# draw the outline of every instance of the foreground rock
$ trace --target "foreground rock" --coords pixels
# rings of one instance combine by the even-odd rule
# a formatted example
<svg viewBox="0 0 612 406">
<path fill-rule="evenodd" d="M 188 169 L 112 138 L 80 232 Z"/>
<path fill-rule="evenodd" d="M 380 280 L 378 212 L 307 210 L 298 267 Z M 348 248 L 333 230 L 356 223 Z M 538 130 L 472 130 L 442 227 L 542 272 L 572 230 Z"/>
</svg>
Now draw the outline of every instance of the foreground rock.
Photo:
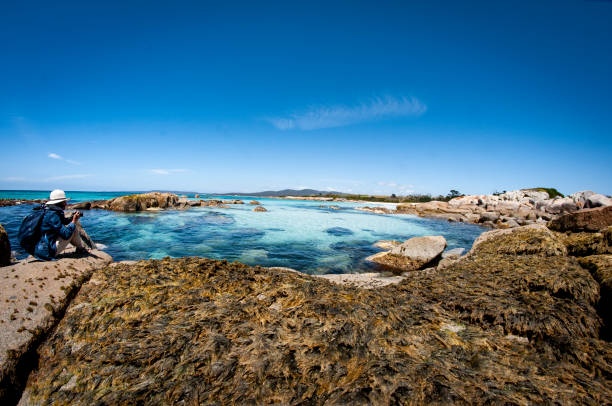
<svg viewBox="0 0 612 406">
<path fill-rule="evenodd" d="M 368 258 L 368 260 L 392 269 L 395 271 L 411 271 L 420 269 L 439 259 L 447 244 L 443 236 L 426 236 L 424 237 L 415 237 L 410 239 L 399 245 L 393 247 L 390 251 L 376 254 Z"/>
<path fill-rule="evenodd" d="M 269 211 L 262 206 L 258 206 L 254 208 L 253 211 L 258 212 L 265 212 Z"/>
<path fill-rule="evenodd" d="M 549 224 L 549 228 L 553 229 L 553 230 L 565 232 L 565 231 L 578 232 L 585 231 L 590 232 L 597 231 L 612 225 L 612 206 L 608 206 L 592 209 L 582 210 L 572 214 L 568 214 L 552 220 Z"/>
<path fill-rule="evenodd" d="M 569 252 L 562 236 L 539 226 L 492 233 L 459 260 L 438 271 L 414 272 L 399 283 L 368 290 L 333 283 L 289 270 L 261 268 L 198 258 L 168 259 L 116 265 L 102 269 L 81 290 L 51 337 L 41 347 L 39 368 L 30 375 L 21 404 L 245 404 L 609 404 L 612 398 L 612 344 L 600 338 L 602 319 L 595 309 L 600 300 L 600 284 Z"/>
<path fill-rule="evenodd" d="M 37 261 L 30 257 L 30 261 L 21 261 L 13 265 L 0 268 L 0 398 L 3 404 L 16 403 L 27 377 L 21 376 L 35 359 L 34 352 L 38 344 L 62 316 L 68 303 L 84 281 L 88 280 L 94 270 L 111 262 L 112 258 L 106 253 L 94 250 L 88 256 L 77 256 L 70 250 L 57 261 L 49 262 Z"/>
<path fill-rule="evenodd" d="M 11 248 L 9 239 L 7 233 L 0 223 L 0 267 L 8 265 L 11 263 Z"/>
</svg>

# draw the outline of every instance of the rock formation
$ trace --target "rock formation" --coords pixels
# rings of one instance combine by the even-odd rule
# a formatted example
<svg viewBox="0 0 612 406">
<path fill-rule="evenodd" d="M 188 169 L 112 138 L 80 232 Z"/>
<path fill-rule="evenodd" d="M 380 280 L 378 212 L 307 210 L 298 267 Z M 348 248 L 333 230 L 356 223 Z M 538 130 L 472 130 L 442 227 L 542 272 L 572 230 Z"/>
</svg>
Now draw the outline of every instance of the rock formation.
<svg viewBox="0 0 612 406">
<path fill-rule="evenodd" d="M 267 212 L 267 208 L 266 210 L 263 206 L 258 206 L 254 208 L 253 211 L 258 212 Z"/>
<path fill-rule="evenodd" d="M 281 269 L 267 269 L 199 258 L 152 260 L 103 268 L 83 287 L 54 332 L 41 347 L 38 367 L 29 377 L 21 405 L 58 404 L 184 403 L 192 404 L 609 404 L 612 397 L 612 344 L 602 338 L 603 327 L 611 322 L 599 305 L 610 298 L 605 283 L 609 270 L 609 253 L 577 258 L 569 255 L 572 238 L 539 225 L 487 232 L 467 255 L 439 270 L 413 272 L 399 283 L 368 290 L 334 284 L 315 277 Z M 601 249 L 608 249 L 606 230 L 597 233 Z"/>
<path fill-rule="evenodd" d="M 420 269 L 433 262 L 439 259 L 440 256 L 446 247 L 446 240 L 441 236 L 427 236 L 423 237 L 415 237 L 410 239 L 399 245 L 394 246 L 390 251 L 376 254 L 367 258 L 367 260 L 374 262 L 389 268 L 395 271 L 411 271 Z"/>
<path fill-rule="evenodd" d="M 23 370 L 29 367 L 28 363 L 33 362 L 36 348 L 63 315 L 64 310 L 80 287 L 92 274 L 94 270 L 111 262 L 112 258 L 104 252 L 94 250 L 86 256 L 77 256 L 72 248 L 61 255 L 59 260 L 51 262 L 37 261 L 31 257 L 0 269 L 0 404 L 15 404 L 19 400 L 20 392 L 25 384 Z"/>
<path fill-rule="evenodd" d="M 108 208 L 113 211 L 132 212 L 141 211 L 150 208 L 158 208 L 162 209 L 178 206 L 178 198 L 175 194 L 167 193 L 153 192 L 150 193 L 122 196 L 112 199 L 108 201 Z"/>
<path fill-rule="evenodd" d="M 612 199 L 589 191 L 578 192 L 568 197 L 557 197 L 550 199 L 547 192 L 530 190 L 517 190 L 498 195 L 471 195 L 454 198 L 447 202 L 437 201 L 422 203 L 406 203 L 398 204 L 395 210 L 384 207 L 360 207 L 355 209 L 380 214 L 409 214 L 458 222 L 478 223 L 493 228 L 512 228 L 532 224 L 543 224 L 565 214 L 577 212 L 590 207 L 612 207 Z"/>
<path fill-rule="evenodd" d="M 249 203 L 249 204 L 254 205 L 260 205 L 260 202 L 259 202 L 255 200 L 251 200 Z"/>
<path fill-rule="evenodd" d="M 0 223 L 0 266 L 8 266 L 11 262 L 11 248 L 9 239 L 7 233 Z"/>
<path fill-rule="evenodd" d="M 549 227 L 554 230 L 559 231 L 569 231 L 573 232 L 588 231 L 597 231 L 606 227 L 612 225 L 612 206 L 608 206 L 591 209 L 586 209 L 572 214 L 568 214 L 555 219 L 550 222 Z"/>
</svg>

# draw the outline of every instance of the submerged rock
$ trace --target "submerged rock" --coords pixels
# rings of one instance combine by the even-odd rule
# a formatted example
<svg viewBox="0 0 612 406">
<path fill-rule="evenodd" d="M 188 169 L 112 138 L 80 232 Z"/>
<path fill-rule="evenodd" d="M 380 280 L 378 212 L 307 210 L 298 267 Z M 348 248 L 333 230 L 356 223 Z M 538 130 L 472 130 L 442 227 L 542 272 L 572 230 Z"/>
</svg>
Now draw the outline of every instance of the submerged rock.
<svg viewBox="0 0 612 406">
<path fill-rule="evenodd" d="M 325 230 L 325 232 L 331 235 L 336 236 L 345 236 L 351 235 L 355 234 L 349 229 L 342 227 L 333 227 Z"/>
<path fill-rule="evenodd" d="M 259 202 L 255 200 L 251 200 L 249 203 L 249 204 L 254 205 L 260 205 L 260 202 Z"/>
<path fill-rule="evenodd" d="M 254 208 L 253 211 L 258 212 L 267 212 L 267 209 L 262 206 L 258 206 Z"/>
<path fill-rule="evenodd" d="M 0 266 L 5 266 L 11 264 L 11 248 L 9 239 L 7 233 L 0 223 Z"/>
</svg>

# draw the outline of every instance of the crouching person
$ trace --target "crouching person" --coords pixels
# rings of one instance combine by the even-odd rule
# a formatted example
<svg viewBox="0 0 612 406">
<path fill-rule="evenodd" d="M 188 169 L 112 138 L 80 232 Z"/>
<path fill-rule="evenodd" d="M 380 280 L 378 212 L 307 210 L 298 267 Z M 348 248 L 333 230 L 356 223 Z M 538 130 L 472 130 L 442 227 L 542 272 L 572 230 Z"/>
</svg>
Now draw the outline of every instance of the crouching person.
<svg viewBox="0 0 612 406">
<path fill-rule="evenodd" d="M 41 224 L 41 238 L 35 248 L 35 256 L 40 259 L 45 260 L 52 260 L 59 254 L 66 249 L 69 243 L 76 247 L 77 254 L 82 254 L 88 252 L 86 244 L 83 240 L 82 235 L 88 240 L 86 233 L 82 230 L 79 221 L 81 215 L 78 211 L 74 213 L 72 217 L 66 218 L 64 212 L 68 199 L 63 190 L 53 190 L 50 195 L 50 199 L 45 205 L 45 212 Z"/>
</svg>

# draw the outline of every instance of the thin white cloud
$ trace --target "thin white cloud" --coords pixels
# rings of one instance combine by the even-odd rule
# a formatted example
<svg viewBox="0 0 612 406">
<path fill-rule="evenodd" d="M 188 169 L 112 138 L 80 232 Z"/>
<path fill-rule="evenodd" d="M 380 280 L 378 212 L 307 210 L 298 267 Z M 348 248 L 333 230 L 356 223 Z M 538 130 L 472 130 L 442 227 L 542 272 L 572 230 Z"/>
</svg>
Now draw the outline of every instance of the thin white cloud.
<svg viewBox="0 0 612 406">
<path fill-rule="evenodd" d="M 88 174 L 73 174 L 69 175 L 64 175 L 51 177 L 44 179 L 47 181 L 56 181 L 60 180 L 77 179 L 81 179 L 93 176 L 94 175 Z"/>
<path fill-rule="evenodd" d="M 182 173 L 190 171 L 187 169 L 152 169 L 148 172 L 159 175 L 167 175 L 175 173 Z"/>
<path fill-rule="evenodd" d="M 25 182 L 29 181 L 25 178 L 21 177 L 7 177 L 2 179 L 4 180 L 2 181 L 13 182 Z"/>
<path fill-rule="evenodd" d="M 409 98 L 405 97 L 396 98 L 387 95 L 386 97 L 376 97 L 354 106 L 339 105 L 333 106 L 315 106 L 301 112 L 296 112 L 285 117 L 267 118 L 270 123 L 280 130 L 289 130 L 293 129 L 306 130 L 312 130 L 345 126 L 365 122 L 377 121 L 397 117 L 420 116 L 426 112 L 427 106 L 419 100 L 413 97 Z"/>
<path fill-rule="evenodd" d="M 49 158 L 59 160 L 64 161 L 71 164 L 76 165 L 81 165 L 81 163 L 73 160 L 67 159 L 57 154 L 53 153 L 49 153 L 48 156 Z"/>
<path fill-rule="evenodd" d="M 380 181 L 376 183 L 380 186 L 383 186 L 387 188 L 387 191 L 399 191 L 400 193 L 407 194 L 412 193 L 416 190 L 414 190 L 414 185 L 411 184 L 407 185 L 399 184 L 395 182 L 392 182 Z"/>
<path fill-rule="evenodd" d="M 91 174 L 70 174 L 68 175 L 63 175 L 43 178 L 39 178 L 33 179 L 35 178 L 15 177 L 7 177 L 2 179 L 3 181 L 12 182 L 24 182 L 28 183 L 45 182 L 50 182 L 63 180 L 78 179 L 82 179 L 95 176 Z"/>
</svg>

